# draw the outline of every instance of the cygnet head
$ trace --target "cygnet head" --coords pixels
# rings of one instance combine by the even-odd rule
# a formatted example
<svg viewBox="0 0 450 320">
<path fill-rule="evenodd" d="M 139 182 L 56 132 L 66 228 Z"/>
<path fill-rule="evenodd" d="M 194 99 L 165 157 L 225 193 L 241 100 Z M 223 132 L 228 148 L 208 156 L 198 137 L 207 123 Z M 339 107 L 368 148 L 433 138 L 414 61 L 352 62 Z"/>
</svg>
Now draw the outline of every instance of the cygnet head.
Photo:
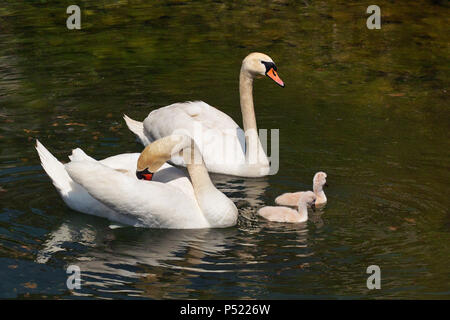
<svg viewBox="0 0 450 320">
<path fill-rule="evenodd" d="M 284 87 L 284 83 L 278 75 L 276 66 L 274 62 L 268 55 L 259 52 L 255 52 L 249 54 L 242 62 L 241 72 L 244 72 L 252 78 L 262 76 L 266 76 L 270 78 L 282 87 Z"/>
<path fill-rule="evenodd" d="M 311 207 L 315 212 L 315 206 L 316 196 L 314 192 L 310 191 L 307 191 L 302 193 L 299 200 L 298 205 L 300 207 L 305 205 Z"/>
<path fill-rule="evenodd" d="M 328 187 L 327 180 L 326 182 L 327 174 L 324 172 L 318 172 L 314 175 L 313 182 L 313 188 L 315 192 L 319 192 L 322 191 L 323 187 Z"/>
</svg>

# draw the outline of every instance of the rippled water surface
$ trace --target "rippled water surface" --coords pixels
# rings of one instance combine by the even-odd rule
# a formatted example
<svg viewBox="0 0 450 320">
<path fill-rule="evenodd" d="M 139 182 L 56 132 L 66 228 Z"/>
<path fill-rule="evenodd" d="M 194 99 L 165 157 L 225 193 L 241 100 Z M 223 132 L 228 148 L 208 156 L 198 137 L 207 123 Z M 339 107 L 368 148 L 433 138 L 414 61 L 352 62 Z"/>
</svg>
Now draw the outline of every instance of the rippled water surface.
<svg viewBox="0 0 450 320">
<path fill-rule="evenodd" d="M 448 1 L 377 1 L 382 11 L 382 30 L 367 30 L 366 23 L 368 1 L 356 4 L 345 1 L 249 1 L 246 5 L 230 1 L 77 1 L 82 11 L 82 30 L 70 31 L 65 28 L 67 1 L 3 1 L 0 14 L 0 298 L 291 298 L 450 298 L 449 263 L 450 218 L 449 213 L 449 70 Z M 97 159 L 120 153 L 138 152 L 142 149 L 121 119 L 123 113 L 141 120 L 153 109 L 179 101 L 200 99 L 220 108 L 241 124 L 237 78 L 242 58 L 252 51 L 266 52 L 274 59 L 287 88 L 281 89 L 269 80 L 255 80 L 254 97 L 259 128 L 280 128 L 280 169 L 277 175 L 259 179 L 213 176 L 217 186 L 236 202 L 241 211 L 238 225 L 234 228 L 209 230 L 156 230 L 128 228 L 109 229 L 109 221 L 68 210 L 41 167 L 33 145 L 36 137 L 64 162 L 72 149 L 78 146 Z M 312 176 L 319 169 L 328 172 L 328 206 L 312 214 L 307 224 L 289 225 L 264 222 L 254 214 L 262 204 L 272 204 L 279 193 L 311 188 Z M 66 288 L 66 267 L 74 263 L 82 269 L 82 290 L 70 291 Z M 379 265 L 382 272 L 382 289 L 369 291 L 366 286 L 366 266 Z"/>
</svg>

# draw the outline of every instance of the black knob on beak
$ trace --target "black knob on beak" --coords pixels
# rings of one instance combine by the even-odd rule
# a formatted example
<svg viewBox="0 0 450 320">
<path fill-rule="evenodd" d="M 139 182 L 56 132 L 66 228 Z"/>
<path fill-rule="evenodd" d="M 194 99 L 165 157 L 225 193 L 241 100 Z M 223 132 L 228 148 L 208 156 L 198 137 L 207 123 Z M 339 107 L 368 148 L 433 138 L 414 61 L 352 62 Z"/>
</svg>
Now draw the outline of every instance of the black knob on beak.
<svg viewBox="0 0 450 320">
<path fill-rule="evenodd" d="M 136 171 L 136 175 L 139 180 L 143 180 L 142 179 L 149 181 L 152 180 L 153 174 L 153 173 L 148 170 L 148 168 L 145 169 L 140 171 Z"/>
</svg>

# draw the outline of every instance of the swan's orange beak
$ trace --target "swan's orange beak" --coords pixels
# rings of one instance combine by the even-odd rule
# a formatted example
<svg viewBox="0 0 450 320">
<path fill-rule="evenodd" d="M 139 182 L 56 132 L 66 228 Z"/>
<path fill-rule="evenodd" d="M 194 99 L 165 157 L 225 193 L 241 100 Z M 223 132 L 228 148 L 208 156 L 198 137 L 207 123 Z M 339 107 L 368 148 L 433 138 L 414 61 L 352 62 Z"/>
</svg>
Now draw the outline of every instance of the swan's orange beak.
<svg viewBox="0 0 450 320">
<path fill-rule="evenodd" d="M 151 181 L 153 176 L 153 174 L 143 174 L 144 179 L 148 181 Z"/>
<path fill-rule="evenodd" d="M 136 175 L 139 180 L 145 179 L 143 180 L 151 181 L 153 177 L 153 173 L 148 170 L 148 168 L 145 169 L 141 171 L 136 171 Z"/>
<path fill-rule="evenodd" d="M 284 84 L 284 83 L 278 75 L 274 68 L 270 68 L 266 73 L 266 75 L 274 81 L 279 85 L 282 87 L 286 86 Z"/>
</svg>

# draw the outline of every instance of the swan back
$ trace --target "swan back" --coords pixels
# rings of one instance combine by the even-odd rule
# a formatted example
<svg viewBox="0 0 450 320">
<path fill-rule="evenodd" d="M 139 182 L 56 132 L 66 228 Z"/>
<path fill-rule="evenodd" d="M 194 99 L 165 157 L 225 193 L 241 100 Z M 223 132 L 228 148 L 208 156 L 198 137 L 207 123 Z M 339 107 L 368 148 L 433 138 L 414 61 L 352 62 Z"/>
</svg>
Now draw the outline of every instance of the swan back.
<svg viewBox="0 0 450 320">
<path fill-rule="evenodd" d="M 141 225 L 156 228 L 203 228 L 210 227 L 195 200 L 173 186 L 164 183 L 153 181 L 141 181 L 106 166 L 98 162 L 94 163 L 86 161 L 75 161 L 65 165 L 67 172 L 73 180 L 84 188 L 96 199 L 119 214 L 133 217 L 139 220 Z"/>
</svg>

